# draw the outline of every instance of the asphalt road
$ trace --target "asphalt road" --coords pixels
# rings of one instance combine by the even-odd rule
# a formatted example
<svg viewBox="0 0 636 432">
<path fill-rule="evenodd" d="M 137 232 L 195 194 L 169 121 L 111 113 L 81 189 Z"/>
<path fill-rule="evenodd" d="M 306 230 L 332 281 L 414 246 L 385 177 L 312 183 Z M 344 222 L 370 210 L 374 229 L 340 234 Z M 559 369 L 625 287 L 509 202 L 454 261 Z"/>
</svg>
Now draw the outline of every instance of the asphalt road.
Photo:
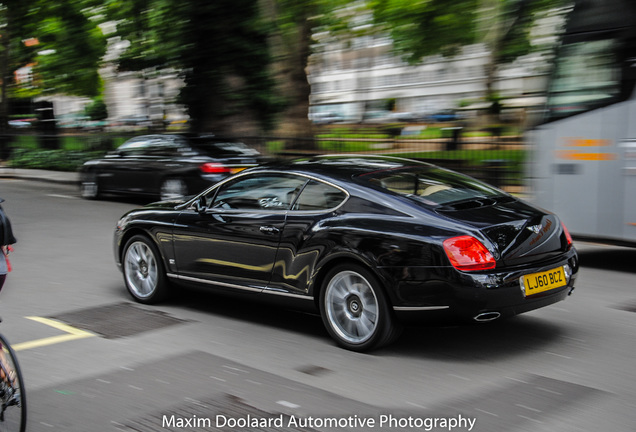
<svg viewBox="0 0 636 432">
<path fill-rule="evenodd" d="M 127 294 L 112 256 L 112 232 L 119 215 L 141 203 L 126 200 L 84 201 L 73 186 L 15 179 L 0 179 L 0 193 L 19 241 L 11 258 L 14 267 L 0 296 L 1 330 L 18 350 L 28 392 L 29 431 L 158 431 L 319 430 L 388 431 L 407 430 L 535 432 L 586 431 L 634 432 L 636 423 L 636 250 L 578 243 L 583 265 L 574 295 L 561 303 L 505 321 L 473 326 L 409 328 L 394 345 L 368 355 L 349 352 L 336 347 L 326 333 L 318 316 L 280 309 L 243 299 L 230 299 L 203 292 L 187 292 L 180 298 L 155 307 L 136 305 Z"/>
</svg>

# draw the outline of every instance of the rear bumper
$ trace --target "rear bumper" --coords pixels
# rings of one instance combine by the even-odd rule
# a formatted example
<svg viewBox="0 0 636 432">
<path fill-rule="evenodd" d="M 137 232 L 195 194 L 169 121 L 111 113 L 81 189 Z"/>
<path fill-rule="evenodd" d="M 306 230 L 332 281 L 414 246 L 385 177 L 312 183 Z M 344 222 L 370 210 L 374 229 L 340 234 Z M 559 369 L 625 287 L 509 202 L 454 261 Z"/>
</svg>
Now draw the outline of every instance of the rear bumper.
<svg viewBox="0 0 636 432">
<path fill-rule="evenodd" d="M 395 314 L 402 320 L 407 321 L 471 320 L 478 321 L 488 321 L 502 317 L 507 317 L 538 309 L 566 299 L 574 290 L 579 268 L 577 252 L 573 249 L 557 260 L 534 267 L 489 273 L 479 273 L 459 272 L 452 268 L 420 269 L 409 269 L 411 277 L 415 276 L 416 280 L 402 280 L 395 289 L 393 302 Z M 520 279 L 523 275 L 550 270 L 567 264 L 571 269 L 572 273 L 566 285 L 531 296 L 526 297 L 521 287 Z"/>
</svg>

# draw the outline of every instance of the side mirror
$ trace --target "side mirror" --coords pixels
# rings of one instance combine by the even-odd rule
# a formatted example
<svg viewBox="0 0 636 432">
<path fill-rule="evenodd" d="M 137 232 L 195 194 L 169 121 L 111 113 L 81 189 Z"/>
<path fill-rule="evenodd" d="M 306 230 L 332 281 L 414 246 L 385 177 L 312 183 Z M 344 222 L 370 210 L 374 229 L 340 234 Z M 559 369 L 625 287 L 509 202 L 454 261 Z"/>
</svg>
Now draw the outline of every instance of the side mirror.
<svg viewBox="0 0 636 432">
<path fill-rule="evenodd" d="M 194 204 L 195 208 L 198 213 L 204 213 L 207 209 L 206 199 L 203 195 L 199 197 L 198 198 Z"/>
</svg>

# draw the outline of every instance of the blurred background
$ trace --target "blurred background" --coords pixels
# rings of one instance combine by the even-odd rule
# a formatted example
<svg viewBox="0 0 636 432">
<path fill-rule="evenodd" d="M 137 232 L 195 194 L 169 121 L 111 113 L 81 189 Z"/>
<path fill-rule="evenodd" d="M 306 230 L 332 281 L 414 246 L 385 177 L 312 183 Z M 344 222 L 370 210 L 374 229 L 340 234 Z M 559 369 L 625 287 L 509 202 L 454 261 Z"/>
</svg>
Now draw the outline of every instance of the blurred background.
<svg viewBox="0 0 636 432">
<path fill-rule="evenodd" d="M 564 31 L 574 5 L 574 0 L 482 0 L 432 1 L 382 0 L 355 1 L 335 0 L 215 0 L 66 0 L 54 3 L 42 1 L 29 2 L 5 1 L 0 4 L 0 69 L 3 76 L 0 109 L 0 159 L 5 167 L 76 171 L 82 163 L 116 148 L 132 136 L 148 133 L 209 133 L 234 138 L 276 157 L 341 152 L 387 153 L 421 159 L 471 174 L 514 193 L 529 193 L 531 175 L 526 165 L 535 146 L 525 133 L 546 120 L 548 95 Z M 597 0 L 579 0 L 578 7 L 583 10 L 605 4 Z M 604 86 L 608 76 L 601 73 L 595 83 Z M 592 57 L 585 51 L 578 59 Z"/>
</svg>

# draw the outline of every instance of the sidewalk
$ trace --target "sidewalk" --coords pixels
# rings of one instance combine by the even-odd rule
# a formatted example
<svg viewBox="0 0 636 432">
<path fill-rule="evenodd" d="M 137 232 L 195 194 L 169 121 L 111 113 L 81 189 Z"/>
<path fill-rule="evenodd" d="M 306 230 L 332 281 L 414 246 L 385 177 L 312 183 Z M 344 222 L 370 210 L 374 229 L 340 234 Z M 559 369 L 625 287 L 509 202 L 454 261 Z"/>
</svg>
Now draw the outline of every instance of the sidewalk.
<svg viewBox="0 0 636 432">
<path fill-rule="evenodd" d="M 54 171 L 34 169 L 23 169 L 0 166 L 0 179 L 19 179 L 40 181 L 75 185 L 79 183 L 79 172 L 72 172 Z"/>
</svg>

